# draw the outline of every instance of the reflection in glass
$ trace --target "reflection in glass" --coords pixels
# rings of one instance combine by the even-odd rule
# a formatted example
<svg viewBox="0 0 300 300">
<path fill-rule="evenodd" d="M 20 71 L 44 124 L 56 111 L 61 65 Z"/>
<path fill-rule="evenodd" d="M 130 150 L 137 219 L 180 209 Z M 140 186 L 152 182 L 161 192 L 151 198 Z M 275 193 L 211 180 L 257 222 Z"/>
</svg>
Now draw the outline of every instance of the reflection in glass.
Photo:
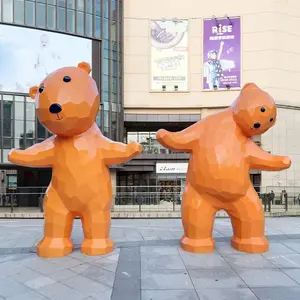
<svg viewBox="0 0 300 300">
<path fill-rule="evenodd" d="M 105 18 L 109 18 L 109 0 L 103 0 L 104 2 L 104 16 Z"/>
<path fill-rule="evenodd" d="M 12 23 L 13 21 L 13 0 L 2 0 L 3 10 L 3 21 L 5 22 Z"/>
<path fill-rule="evenodd" d="M 95 36 L 96 38 L 100 38 L 101 36 L 101 21 L 100 17 L 96 16 L 95 19 Z"/>
<path fill-rule="evenodd" d="M 84 0 L 77 0 L 77 10 L 80 11 L 84 11 Z"/>
<path fill-rule="evenodd" d="M 35 119 L 35 104 L 31 102 L 30 104 L 30 102 L 26 102 L 26 120 L 34 121 Z"/>
<path fill-rule="evenodd" d="M 109 126 L 109 112 L 108 111 L 104 111 L 104 126 L 108 126 L 107 127 Z"/>
<path fill-rule="evenodd" d="M 24 102 L 15 101 L 15 119 L 22 120 L 24 120 Z"/>
<path fill-rule="evenodd" d="M 65 31 L 66 29 L 66 12 L 65 8 L 59 7 L 58 10 L 58 29 L 62 31 Z"/>
<path fill-rule="evenodd" d="M 66 7 L 66 0 L 57 0 L 57 3 L 59 7 Z"/>
<path fill-rule="evenodd" d="M 68 11 L 67 9 L 67 21 L 68 29 L 67 27 L 68 32 L 74 33 L 75 31 L 75 13 L 74 11 L 69 9 Z"/>
<path fill-rule="evenodd" d="M 9 149 L 13 148 L 12 141 L 12 140 L 10 137 L 9 139 L 5 138 L 3 140 L 3 148 L 5 149 Z"/>
<path fill-rule="evenodd" d="M 51 5 L 48 5 L 47 8 L 47 27 L 50 29 L 55 29 L 56 27 L 56 7 Z"/>
<path fill-rule="evenodd" d="M 104 75 L 103 78 L 103 90 L 105 91 L 109 91 L 109 77 L 106 75 Z"/>
<path fill-rule="evenodd" d="M 27 121 L 26 124 L 26 139 L 29 138 L 35 138 L 35 122 L 33 121 Z"/>
<path fill-rule="evenodd" d="M 35 4 L 37 5 L 37 26 L 41 27 L 45 27 L 45 12 L 46 12 L 45 8 L 45 4 L 39 3 Z"/>
<path fill-rule="evenodd" d="M 104 18 L 103 20 L 104 32 L 104 39 L 108 39 L 109 37 L 109 20 Z"/>
<path fill-rule="evenodd" d="M 81 35 L 84 35 L 84 14 L 81 12 L 77 12 L 77 33 Z"/>
<path fill-rule="evenodd" d="M 93 12 L 93 0 L 85 0 L 86 4 L 86 12 L 92 14 Z"/>
<path fill-rule="evenodd" d="M 95 10 L 96 16 L 100 16 L 101 14 L 101 0 L 95 0 Z"/>
<path fill-rule="evenodd" d="M 12 150 L 9 149 L 3 149 L 3 161 L 4 163 L 8 163 L 9 162 L 8 159 L 9 152 Z"/>
<path fill-rule="evenodd" d="M 67 7 L 71 9 L 75 9 L 75 0 L 68 0 L 67 3 Z"/>
<path fill-rule="evenodd" d="M 3 100 L 3 118 L 12 119 L 13 119 L 13 103 L 14 102 L 10 101 Z"/>
<path fill-rule="evenodd" d="M 35 4 L 34 2 L 26 1 L 25 4 L 25 23 L 30 26 L 34 26 L 35 24 Z"/>
<path fill-rule="evenodd" d="M 109 60 L 107 59 L 103 59 L 103 70 L 102 68 L 103 74 L 108 75 L 109 75 Z"/>
<path fill-rule="evenodd" d="M 89 14 L 86 14 L 86 35 L 88 36 L 92 36 L 93 34 L 93 15 Z"/>
<path fill-rule="evenodd" d="M 20 24 L 24 24 L 24 0 L 15 0 L 14 3 L 14 22 Z"/>
<path fill-rule="evenodd" d="M 14 122 L 14 134 L 15 138 L 24 138 L 24 121 L 16 120 Z"/>
<path fill-rule="evenodd" d="M 45 139 L 46 133 L 46 129 L 41 125 L 39 121 L 37 123 L 37 135 L 38 139 Z"/>
</svg>

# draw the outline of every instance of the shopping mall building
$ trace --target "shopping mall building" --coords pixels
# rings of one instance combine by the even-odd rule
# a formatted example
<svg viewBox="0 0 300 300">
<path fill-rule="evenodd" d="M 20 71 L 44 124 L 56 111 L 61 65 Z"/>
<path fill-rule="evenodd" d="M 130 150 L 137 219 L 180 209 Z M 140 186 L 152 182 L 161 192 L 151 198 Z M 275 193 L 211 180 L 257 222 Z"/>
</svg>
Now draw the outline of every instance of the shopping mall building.
<svg viewBox="0 0 300 300">
<path fill-rule="evenodd" d="M 41 126 L 36 118 L 34 104 L 27 94 L 29 85 L 56 66 L 74 65 L 83 60 L 88 60 L 92 65 L 92 74 L 101 92 L 101 104 L 97 123 L 105 135 L 112 139 L 124 142 L 137 141 L 143 145 L 143 153 L 131 161 L 111 169 L 112 180 L 117 194 L 116 204 L 132 204 L 134 200 L 119 195 L 130 187 L 137 187 L 147 193 L 182 193 L 189 155 L 185 153 L 175 153 L 162 147 L 155 139 L 155 133 L 160 127 L 173 131 L 181 130 L 202 119 L 229 106 L 235 100 L 245 82 L 253 82 L 273 96 L 277 104 L 278 114 L 276 125 L 262 136 L 254 136 L 255 141 L 265 150 L 273 154 L 289 155 L 294 163 L 289 170 L 278 172 L 263 172 L 252 170 L 250 176 L 257 190 L 286 190 L 296 194 L 300 193 L 300 144 L 296 136 L 300 129 L 300 46 L 300 2 L 296 0 L 252 0 L 251 5 L 244 1 L 232 0 L 225 1 L 217 0 L 211 5 L 202 0 L 93 0 L 13 0 L 0 0 L 1 6 L 0 23 L 0 55 L 5 57 L 5 62 L 1 62 L 0 86 L 1 108 L 0 146 L 1 150 L 1 181 L 2 193 L 16 186 L 20 187 L 47 186 L 51 177 L 51 170 L 36 170 L 14 166 L 7 161 L 7 155 L 11 148 L 25 148 L 52 135 Z M 33 197 L 26 197 L 17 204 L 23 206 L 36 206 L 38 200 Z M 31 59 L 23 59 L 28 54 Z"/>
</svg>

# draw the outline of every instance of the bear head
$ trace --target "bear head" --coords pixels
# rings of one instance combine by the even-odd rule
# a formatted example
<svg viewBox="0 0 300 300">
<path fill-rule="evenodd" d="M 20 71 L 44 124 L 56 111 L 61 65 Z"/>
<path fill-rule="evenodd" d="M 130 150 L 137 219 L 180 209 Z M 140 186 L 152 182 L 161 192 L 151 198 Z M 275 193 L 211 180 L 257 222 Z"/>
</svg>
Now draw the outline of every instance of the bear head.
<svg viewBox="0 0 300 300">
<path fill-rule="evenodd" d="M 249 137 L 262 134 L 275 124 L 277 114 L 276 105 L 272 97 L 268 93 L 263 91 L 253 83 L 247 83 L 242 89 L 241 93 L 233 104 L 232 103 L 233 116 L 236 123 L 245 135 Z"/>
<path fill-rule="evenodd" d="M 91 70 L 90 66 L 87 62 L 82 62 L 76 67 L 65 67 L 57 70 L 50 74 L 43 80 L 39 86 L 32 87 L 29 93 L 31 98 L 35 99 L 38 118 L 41 124 L 45 127 L 52 133 L 58 136 L 69 137 L 81 134 L 88 130 L 94 124 L 99 109 L 100 101 L 98 89 L 96 83 L 89 74 Z"/>
</svg>

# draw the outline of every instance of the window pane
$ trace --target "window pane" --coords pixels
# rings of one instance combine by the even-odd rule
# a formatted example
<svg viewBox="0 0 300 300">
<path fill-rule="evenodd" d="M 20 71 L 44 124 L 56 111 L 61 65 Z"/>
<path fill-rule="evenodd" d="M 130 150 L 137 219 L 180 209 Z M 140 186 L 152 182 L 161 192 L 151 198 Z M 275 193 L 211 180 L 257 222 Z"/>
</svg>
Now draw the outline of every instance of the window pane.
<svg viewBox="0 0 300 300">
<path fill-rule="evenodd" d="M 33 121 L 27 121 L 26 124 L 26 138 L 35 138 L 35 122 Z"/>
<path fill-rule="evenodd" d="M 12 119 L 13 119 L 13 103 L 12 101 L 8 101 L 4 100 L 3 103 L 3 118 Z"/>
<path fill-rule="evenodd" d="M 109 96 L 108 92 L 103 91 L 102 94 L 102 102 L 108 102 L 109 100 Z"/>
<path fill-rule="evenodd" d="M 75 0 L 68 0 L 67 3 L 68 8 L 75 9 Z"/>
<path fill-rule="evenodd" d="M 109 40 L 105 39 L 103 41 L 104 49 L 109 49 Z"/>
<path fill-rule="evenodd" d="M 75 14 L 74 10 L 68 10 L 67 13 L 67 19 L 68 25 L 67 23 L 68 27 L 68 32 L 74 33 L 75 31 Z"/>
<path fill-rule="evenodd" d="M 109 73 L 109 60 L 107 59 L 103 59 L 103 71 L 102 69 L 103 73 L 103 74 L 108 75 Z"/>
<path fill-rule="evenodd" d="M 52 5 L 56 5 L 56 0 L 47 0 L 47 3 Z"/>
<path fill-rule="evenodd" d="M 66 5 L 66 0 L 58 0 L 57 2 L 59 7 L 65 7 Z"/>
<path fill-rule="evenodd" d="M 13 0 L 2 0 L 3 2 L 3 21 L 5 22 L 9 22 L 9 23 L 13 22 Z"/>
<path fill-rule="evenodd" d="M 23 138 L 21 139 L 15 139 L 14 142 L 14 147 L 17 149 L 24 149 L 24 140 Z"/>
<path fill-rule="evenodd" d="M 103 90 L 107 92 L 109 91 L 109 80 L 108 76 L 104 75 L 103 78 Z"/>
<path fill-rule="evenodd" d="M 56 27 L 56 7 L 54 6 L 48 5 L 47 8 L 47 27 L 50 29 L 55 29 Z"/>
<path fill-rule="evenodd" d="M 108 111 L 104 111 L 104 126 L 107 127 L 109 126 L 109 112 Z"/>
<path fill-rule="evenodd" d="M 27 25 L 34 26 L 35 24 L 35 7 L 35 3 L 33 2 L 26 1 L 25 6 L 25 22 Z"/>
<path fill-rule="evenodd" d="M 101 14 L 101 0 L 95 0 L 95 6 L 96 16 L 100 16 Z"/>
<path fill-rule="evenodd" d="M 83 35 L 84 35 L 84 14 L 81 12 L 77 12 L 77 33 Z"/>
<path fill-rule="evenodd" d="M 33 102 L 27 102 L 26 105 L 26 120 L 33 121 L 35 121 L 35 103 Z"/>
<path fill-rule="evenodd" d="M 39 3 L 37 3 L 37 26 L 41 27 L 45 27 L 45 4 Z"/>
<path fill-rule="evenodd" d="M 9 139 L 5 138 L 3 140 L 3 148 L 5 149 L 9 149 L 13 148 L 12 141 L 12 140 L 10 137 Z"/>
<path fill-rule="evenodd" d="M 82 11 L 84 11 L 84 0 L 77 0 L 77 10 Z"/>
<path fill-rule="evenodd" d="M 24 120 L 24 102 L 17 102 L 16 100 L 15 105 L 15 119 L 22 120 Z"/>
<path fill-rule="evenodd" d="M 104 21 L 104 39 L 108 39 L 109 37 L 109 20 L 107 19 L 102 20 Z"/>
<path fill-rule="evenodd" d="M 15 127 L 14 130 L 15 138 L 23 138 L 24 136 L 24 121 L 15 120 L 14 123 Z"/>
<path fill-rule="evenodd" d="M 96 38 L 100 38 L 101 36 L 101 21 L 100 17 L 96 16 L 95 19 L 95 36 Z"/>
<path fill-rule="evenodd" d="M 138 142 L 138 136 L 136 132 L 128 132 L 127 135 L 127 143 L 129 143 L 133 141 L 136 142 Z"/>
<path fill-rule="evenodd" d="M 14 22 L 20 24 L 24 24 L 24 0 L 15 0 L 14 5 Z"/>
<path fill-rule="evenodd" d="M 65 31 L 66 29 L 66 12 L 65 8 L 63 8 L 59 7 L 58 10 L 58 29 L 62 31 Z"/>
<path fill-rule="evenodd" d="M 13 129 L 12 122 L 14 122 L 10 119 L 5 119 L 4 117 L 3 122 L 3 137 L 12 137 Z"/>
<path fill-rule="evenodd" d="M 40 140 L 41 137 L 41 139 L 45 139 L 45 135 L 46 131 L 44 127 L 41 125 L 39 121 L 38 120 L 37 127 L 37 136 Z"/>
<path fill-rule="evenodd" d="M 109 18 L 109 0 L 104 0 L 104 16 L 105 18 Z"/>
<path fill-rule="evenodd" d="M 85 0 L 86 2 L 86 12 L 92 14 L 93 12 L 93 0 Z"/>
<path fill-rule="evenodd" d="M 91 14 L 87 14 L 86 17 L 86 35 L 88 36 L 92 36 L 93 34 L 92 29 L 93 31 L 93 16 Z"/>
</svg>

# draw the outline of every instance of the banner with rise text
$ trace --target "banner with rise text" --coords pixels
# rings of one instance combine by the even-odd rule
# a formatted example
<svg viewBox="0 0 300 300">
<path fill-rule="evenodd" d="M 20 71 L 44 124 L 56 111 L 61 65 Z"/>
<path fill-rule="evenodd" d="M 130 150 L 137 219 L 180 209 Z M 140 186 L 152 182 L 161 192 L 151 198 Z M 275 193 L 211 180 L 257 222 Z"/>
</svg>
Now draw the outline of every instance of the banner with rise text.
<svg viewBox="0 0 300 300">
<path fill-rule="evenodd" d="M 241 26 L 240 17 L 216 19 L 204 19 L 203 28 L 203 90 L 212 90 L 233 89 L 241 87 Z"/>
</svg>

